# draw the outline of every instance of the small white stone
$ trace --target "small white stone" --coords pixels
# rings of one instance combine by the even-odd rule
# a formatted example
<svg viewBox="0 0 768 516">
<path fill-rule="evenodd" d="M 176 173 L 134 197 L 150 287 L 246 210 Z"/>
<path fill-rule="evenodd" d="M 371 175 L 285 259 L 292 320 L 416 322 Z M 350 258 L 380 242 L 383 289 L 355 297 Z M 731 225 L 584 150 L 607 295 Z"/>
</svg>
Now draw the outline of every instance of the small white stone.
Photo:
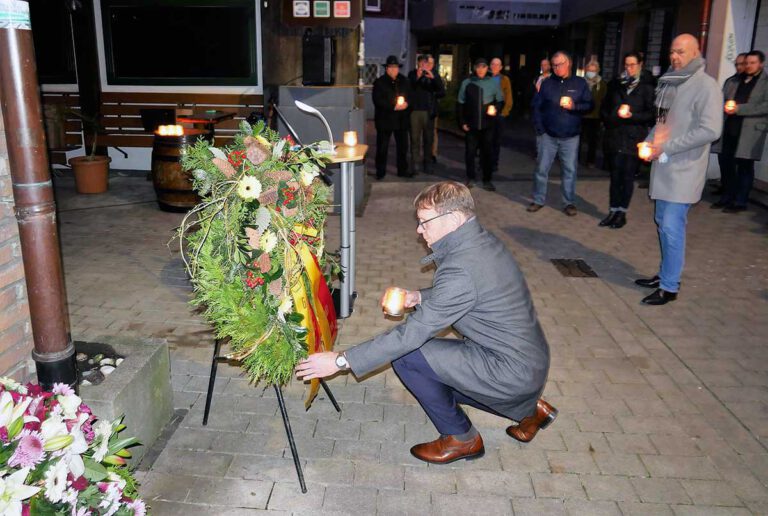
<svg viewBox="0 0 768 516">
<path fill-rule="evenodd" d="M 101 366 L 105 366 L 109 365 L 110 366 L 115 365 L 115 360 L 111 358 L 105 358 L 101 360 L 100 363 Z"/>
<path fill-rule="evenodd" d="M 93 384 L 87 380 L 82 380 L 81 384 L 79 385 L 84 386 L 89 386 Z"/>
<path fill-rule="evenodd" d="M 125 358 L 119 358 L 115 360 L 115 365 L 118 366 L 122 363 L 123 363 L 124 359 Z"/>
<path fill-rule="evenodd" d="M 106 365 L 101 367 L 100 366 L 100 370 L 105 376 L 111 374 L 115 369 L 115 367 L 114 366 Z"/>
</svg>

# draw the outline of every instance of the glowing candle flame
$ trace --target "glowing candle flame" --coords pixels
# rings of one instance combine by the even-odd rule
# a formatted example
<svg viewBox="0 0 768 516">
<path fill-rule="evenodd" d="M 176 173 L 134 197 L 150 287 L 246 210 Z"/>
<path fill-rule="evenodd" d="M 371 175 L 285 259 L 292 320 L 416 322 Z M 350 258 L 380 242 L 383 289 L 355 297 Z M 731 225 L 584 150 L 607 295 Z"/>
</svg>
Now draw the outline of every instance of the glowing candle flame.
<svg viewBox="0 0 768 516">
<path fill-rule="evenodd" d="M 399 106 L 401 106 L 405 104 L 405 100 L 404 96 L 398 96 L 396 100 L 396 104 Z"/>
<path fill-rule="evenodd" d="M 619 109 L 618 111 L 618 115 L 622 118 L 629 118 L 631 115 L 630 106 L 627 104 L 622 104 Z"/>
<path fill-rule="evenodd" d="M 652 148 L 648 142 L 642 142 L 638 144 L 638 155 L 641 159 L 648 160 L 651 156 L 653 151 Z"/>
<path fill-rule="evenodd" d="M 571 97 L 566 96 L 562 96 L 560 100 L 560 106 L 566 108 L 570 106 L 572 101 Z"/>
<path fill-rule="evenodd" d="M 729 113 L 733 113 L 736 109 L 736 102 L 733 100 L 727 100 L 725 104 L 725 112 L 731 114 Z"/>
<path fill-rule="evenodd" d="M 396 287 L 388 287 L 384 295 L 383 308 L 385 313 L 391 316 L 399 316 L 403 314 L 405 306 L 405 298 L 406 292 L 404 289 Z"/>
<path fill-rule="evenodd" d="M 163 136 L 180 136 L 184 134 L 183 126 L 177 125 L 160 125 L 157 129 L 156 134 Z"/>
<path fill-rule="evenodd" d="M 345 132 L 344 133 L 343 140 L 345 145 L 351 147 L 353 147 L 357 145 L 357 133 L 354 131 L 347 131 Z"/>
<path fill-rule="evenodd" d="M 490 116 L 494 116 L 498 113 L 497 112 L 495 105 L 491 104 L 490 104 L 487 109 L 487 114 Z"/>
</svg>

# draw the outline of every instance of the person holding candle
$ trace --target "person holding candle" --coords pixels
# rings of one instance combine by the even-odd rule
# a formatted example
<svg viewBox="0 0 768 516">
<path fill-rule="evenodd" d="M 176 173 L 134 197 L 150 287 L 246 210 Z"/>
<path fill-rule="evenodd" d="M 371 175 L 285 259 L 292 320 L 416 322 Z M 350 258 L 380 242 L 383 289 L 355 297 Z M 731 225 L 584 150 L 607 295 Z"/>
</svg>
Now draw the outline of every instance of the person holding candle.
<svg viewBox="0 0 768 516">
<path fill-rule="evenodd" d="M 484 452 L 483 440 L 459 405 L 468 405 L 520 422 L 507 428 L 507 435 L 526 443 L 556 418 L 557 410 L 540 398 L 545 386 L 550 363 L 549 347 L 538 320 L 526 282 L 512 254 L 500 240 L 481 226 L 475 215 L 475 206 L 469 188 L 452 180 L 429 185 L 413 200 L 417 218 L 416 230 L 433 252 L 421 262 L 437 264 L 431 288 L 405 292 L 404 305 L 415 309 L 402 324 L 340 354 L 335 352 L 314 353 L 297 365 L 295 374 L 304 380 L 326 377 L 349 369 L 359 378 L 390 362 L 396 374 L 419 402 L 440 434 L 438 439 L 411 447 L 411 454 L 422 461 L 439 464 L 480 457 Z M 462 334 L 462 339 L 436 338 L 438 334 L 450 325 Z M 388 296 L 381 301 L 387 310 L 393 309 L 392 302 Z"/>
<path fill-rule="evenodd" d="M 540 89 L 533 101 L 533 117 L 536 133 L 541 136 L 536 169 L 534 175 L 533 199 L 527 210 L 532 213 L 540 210 L 545 204 L 549 171 L 556 157 L 561 161 L 561 195 L 565 214 L 573 217 L 578 213 L 575 204 L 575 192 L 578 155 L 582 116 L 592 110 L 594 106 L 592 95 L 586 81 L 582 78 L 571 74 L 572 63 L 570 56 L 561 50 L 552 56 L 551 60 L 554 76 L 542 82 Z"/>
<path fill-rule="evenodd" d="M 477 58 L 474 64 L 474 74 L 461 83 L 458 94 L 458 104 L 457 108 L 459 124 L 465 135 L 465 158 L 467 179 L 465 184 L 470 188 L 474 185 L 476 177 L 475 168 L 475 158 L 479 147 L 482 172 L 482 184 L 484 189 L 494 192 L 495 188 L 492 182 L 493 162 L 493 144 L 494 126 L 499 109 L 504 101 L 504 97 L 499 82 L 488 75 L 488 64 L 485 58 Z M 494 105 L 493 115 L 489 111 L 490 105 Z"/>
<path fill-rule="evenodd" d="M 608 155 L 613 158 L 613 166 L 609 167 L 610 173 L 610 199 L 608 215 L 599 222 L 599 226 L 617 229 L 626 225 L 626 216 L 633 192 L 635 175 L 640 164 L 637 145 L 644 140 L 655 118 L 654 105 L 654 85 L 643 78 L 641 72 L 643 65 L 641 58 L 637 52 L 629 52 L 624 57 L 624 71 L 619 78 L 614 79 L 600 111 L 606 127 L 605 139 L 610 151 Z"/>
<path fill-rule="evenodd" d="M 582 137 L 586 144 L 586 158 L 585 163 L 589 168 L 594 167 L 596 159 L 599 138 L 601 130 L 601 121 L 600 116 L 602 104 L 607 92 L 607 84 L 600 75 L 600 64 L 594 58 L 585 66 L 585 78 L 593 98 L 593 109 L 584 115 L 582 121 Z M 603 166 L 604 170 L 610 167 Z"/>
<path fill-rule="evenodd" d="M 765 55 L 760 51 L 753 51 L 746 54 L 744 73 L 727 80 L 723 87 L 723 95 L 726 100 L 724 108 L 725 116 L 721 140 L 713 146 L 713 152 L 718 153 L 723 191 L 719 200 L 711 205 L 712 208 L 722 208 L 724 213 L 736 213 L 746 210 L 750 192 L 754 181 L 754 162 L 762 158 L 768 124 L 768 78 L 763 71 Z"/>
<path fill-rule="evenodd" d="M 490 63 L 490 69 L 493 79 L 498 82 L 504 98 L 503 108 L 497 113 L 497 106 L 494 104 L 489 105 L 487 111 L 489 115 L 495 117 L 493 124 L 493 144 L 492 173 L 497 172 L 499 160 L 502 136 L 505 123 L 505 119 L 509 116 L 513 107 L 513 102 L 512 85 L 509 77 L 502 73 L 502 60 L 495 56 Z"/>
<path fill-rule="evenodd" d="M 411 71 L 408 75 L 413 94 L 412 110 L 410 114 L 411 166 L 411 173 L 417 173 L 417 167 L 421 164 L 423 172 L 428 174 L 432 173 L 432 163 L 431 159 L 433 143 L 435 117 L 437 116 L 437 100 L 445 96 L 445 89 L 442 79 L 434 70 L 434 59 L 430 54 L 418 56 L 416 69 Z"/>
<path fill-rule="evenodd" d="M 386 58 L 385 67 L 385 73 L 374 82 L 372 94 L 372 98 L 375 108 L 376 146 L 376 180 L 382 180 L 386 173 L 389 142 L 393 134 L 395 138 L 397 161 L 397 175 L 401 177 L 412 177 L 412 173 L 408 169 L 407 153 L 408 149 L 408 132 L 410 124 L 409 105 L 411 94 L 410 84 L 407 78 L 399 73 L 401 65 L 396 56 L 392 55 Z"/>
<path fill-rule="evenodd" d="M 673 40 L 670 49 L 671 68 L 659 79 L 655 98 L 656 124 L 644 141 L 652 148 L 647 160 L 652 162 L 649 195 L 655 202 L 655 220 L 658 232 L 661 258 L 658 272 L 654 277 L 635 280 L 638 286 L 655 289 L 653 293 L 643 298 L 642 303 L 650 305 L 663 305 L 677 298 L 684 264 L 687 215 L 691 205 L 699 201 L 704 187 L 711 143 L 720 137 L 723 120 L 723 96 L 714 79 L 705 73 L 705 63 L 700 54 L 698 40 L 690 34 L 681 34 Z"/>
</svg>

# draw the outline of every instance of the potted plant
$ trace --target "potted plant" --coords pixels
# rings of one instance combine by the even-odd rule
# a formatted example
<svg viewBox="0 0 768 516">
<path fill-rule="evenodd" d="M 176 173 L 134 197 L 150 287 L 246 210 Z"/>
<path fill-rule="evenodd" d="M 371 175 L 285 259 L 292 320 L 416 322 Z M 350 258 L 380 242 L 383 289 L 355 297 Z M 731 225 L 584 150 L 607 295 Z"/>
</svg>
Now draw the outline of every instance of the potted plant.
<svg viewBox="0 0 768 516">
<path fill-rule="evenodd" d="M 90 153 L 84 156 L 69 158 L 69 164 L 74 171 L 76 188 L 77 192 L 87 194 L 104 193 L 108 188 L 108 180 L 109 164 L 112 159 L 108 156 L 96 155 L 98 136 L 101 130 L 98 113 L 91 117 L 75 111 L 69 112 L 82 120 L 84 134 L 91 133 L 91 144 Z"/>
</svg>

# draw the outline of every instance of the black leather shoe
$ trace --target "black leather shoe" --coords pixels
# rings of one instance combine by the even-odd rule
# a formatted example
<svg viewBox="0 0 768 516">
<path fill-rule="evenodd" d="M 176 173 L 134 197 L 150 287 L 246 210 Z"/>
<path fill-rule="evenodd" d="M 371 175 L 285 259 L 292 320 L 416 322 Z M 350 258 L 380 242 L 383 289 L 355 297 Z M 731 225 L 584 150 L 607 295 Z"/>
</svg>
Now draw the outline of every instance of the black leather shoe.
<svg viewBox="0 0 768 516">
<path fill-rule="evenodd" d="M 637 279 L 634 283 L 639 286 L 647 288 L 655 288 L 653 289 L 659 288 L 660 284 L 660 277 L 657 275 L 653 277 L 648 279 Z"/>
<path fill-rule="evenodd" d="M 598 225 L 602 227 L 610 226 L 615 218 L 619 212 L 617 211 L 611 211 L 604 219 L 600 221 Z"/>
<path fill-rule="evenodd" d="M 716 202 L 715 202 L 710 205 L 710 209 L 720 209 L 724 208 L 729 204 L 727 203 L 722 201 L 718 201 Z"/>
<path fill-rule="evenodd" d="M 617 229 L 621 228 L 626 225 L 626 215 L 624 211 L 619 211 L 614 219 L 610 225 L 610 228 Z"/>
<path fill-rule="evenodd" d="M 669 302 L 676 300 L 678 294 L 674 292 L 668 292 L 660 288 L 649 295 L 642 299 L 642 303 L 649 305 L 663 305 Z"/>
</svg>

